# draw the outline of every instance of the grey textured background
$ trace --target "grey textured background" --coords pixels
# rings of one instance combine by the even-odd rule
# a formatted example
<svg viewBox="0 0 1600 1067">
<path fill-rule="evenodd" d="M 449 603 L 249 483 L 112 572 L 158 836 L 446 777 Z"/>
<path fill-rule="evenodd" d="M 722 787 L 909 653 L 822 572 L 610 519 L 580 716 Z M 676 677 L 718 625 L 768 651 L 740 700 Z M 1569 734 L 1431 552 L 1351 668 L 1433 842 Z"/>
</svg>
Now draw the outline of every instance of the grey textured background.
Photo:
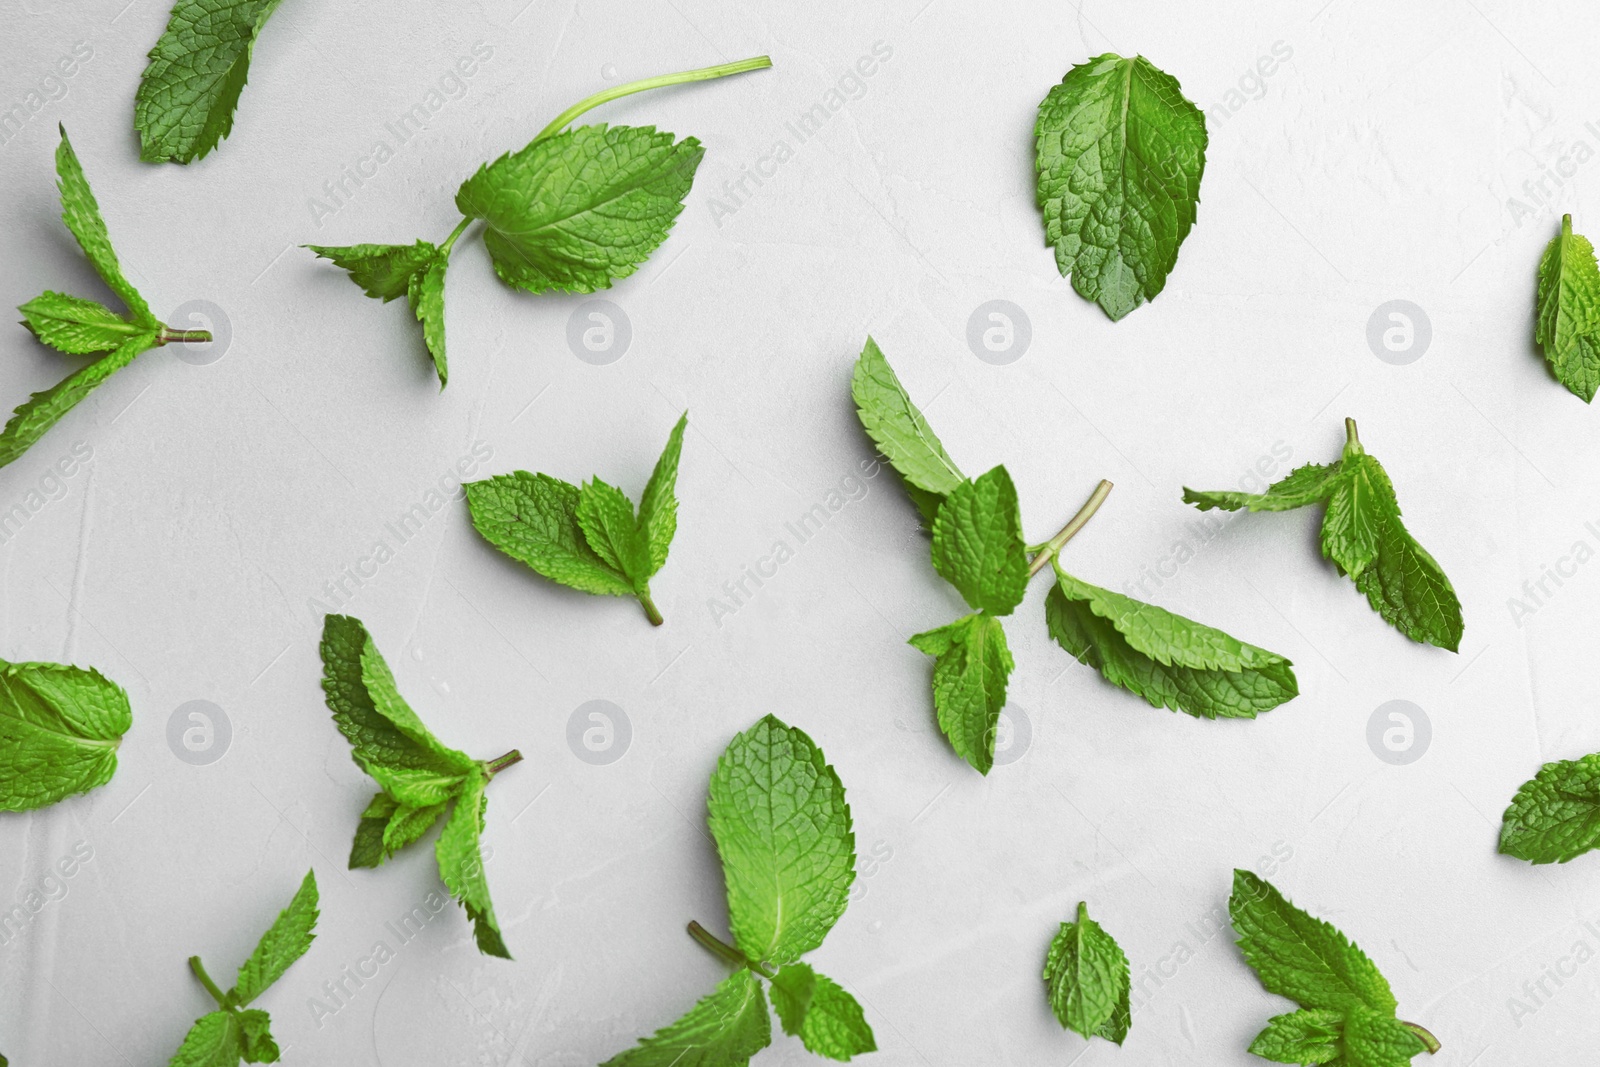
<svg viewBox="0 0 1600 1067">
<path fill-rule="evenodd" d="M 59 220 L 51 163 L 58 121 L 67 123 L 124 262 L 159 314 L 200 299 L 224 311 L 233 335 L 220 360 L 194 367 L 166 348 L 140 357 L 0 476 L 0 509 L 42 504 L 0 548 L 0 657 L 95 664 L 128 688 L 136 716 L 111 785 L 44 811 L 0 818 L 0 902 L 44 902 L 0 948 L 0 1049 L 16 1064 L 163 1064 L 208 999 L 183 965 L 190 952 L 229 975 L 311 865 L 325 902 L 316 945 L 263 1000 L 291 1064 L 592 1065 L 680 1014 L 724 972 L 682 932 L 691 917 L 723 930 L 723 883 L 702 815 L 708 771 L 731 735 L 769 711 L 809 731 L 846 782 L 862 860 L 854 902 L 813 961 L 863 1000 L 885 1064 L 1247 1064 L 1246 1043 L 1286 1002 L 1266 995 L 1216 922 L 1235 866 L 1253 867 L 1362 944 L 1392 981 L 1402 1009 L 1442 1037 L 1441 1067 L 1592 1059 L 1600 965 L 1600 860 L 1536 869 L 1494 853 L 1500 811 L 1541 762 L 1600 749 L 1594 713 L 1597 415 L 1551 381 L 1531 343 L 1533 270 L 1564 209 L 1593 234 L 1600 100 L 1593 91 L 1593 6 L 1480 0 L 1250 2 L 737 4 L 710 0 L 284 3 L 262 34 L 233 137 L 192 167 L 141 165 L 130 120 L 137 79 L 168 14 L 164 0 L 4 0 L 0 101 L 41 104 L 0 150 L 0 307 L 51 289 L 102 294 Z M 1114 690 L 1046 640 L 1040 582 L 1012 622 L 1014 706 L 1031 739 L 985 780 L 954 757 L 932 724 L 927 661 L 904 640 L 957 614 L 957 596 L 934 575 L 893 475 L 847 482 L 870 453 L 847 398 L 848 368 L 871 331 L 967 471 L 1005 461 L 1018 483 L 1029 537 L 1050 535 L 1103 476 L 1118 488 L 1065 558 L 1074 573 L 1116 589 L 1160 567 L 1150 598 L 1293 658 L 1304 695 L 1256 722 L 1194 722 Z M 516 295 L 494 280 L 480 241 L 463 240 L 448 280 L 451 386 L 440 396 L 406 308 L 372 301 L 297 244 L 442 239 L 460 179 L 604 84 L 763 53 L 775 70 L 626 99 L 591 116 L 697 135 L 708 151 L 677 229 L 649 263 L 607 295 L 631 321 L 632 345 L 609 366 L 578 360 L 565 337 L 583 298 Z M 1162 297 L 1114 325 L 1056 275 L 1031 198 L 1034 106 L 1072 63 L 1106 50 L 1147 54 L 1209 113 L 1212 139 L 1198 222 Z M 342 870 L 356 818 L 371 792 L 320 699 L 315 597 L 383 537 L 396 551 L 342 606 L 367 622 L 413 704 L 445 741 L 485 758 L 517 745 L 529 758 L 491 787 L 489 879 L 515 963 L 480 957 L 454 904 L 403 947 L 386 926 L 439 888 L 428 848 L 374 872 Z M 453 499 L 403 546 L 385 529 L 482 443 L 477 475 L 525 468 L 639 488 L 682 409 L 690 409 L 677 543 L 654 588 L 668 625 L 652 631 L 635 605 L 554 588 L 492 553 Z M 1468 622 L 1460 656 L 1407 643 L 1317 556 L 1313 513 L 1239 518 L 1201 544 L 1179 487 L 1223 488 L 1268 465 L 1333 459 L 1349 414 L 1393 476 L 1409 523 L 1457 584 Z M 1147 995 L 1123 1050 L 1063 1033 L 1047 1013 L 1038 976 L 1049 935 L 1081 898 L 1122 942 Z M 334 211 L 311 203 L 481 41 L 493 56 Z M 1024 309 L 1033 339 L 1022 359 L 995 367 L 968 350 L 968 316 L 995 298 Z M 7 409 L 72 366 L 16 328 L 0 332 L 0 400 Z M 1395 298 L 1424 309 L 1432 343 L 1407 366 L 1380 361 L 1367 342 L 1368 318 Z M 615 763 L 582 762 L 566 740 L 575 708 L 599 698 L 624 709 L 632 741 Z M 168 720 L 189 700 L 211 701 L 232 725 L 222 758 L 196 767 L 168 748 Z M 1433 736 L 1421 759 L 1393 766 L 1368 745 L 1369 718 L 1397 698 L 1422 708 Z M 881 41 L 893 54 L 807 142 L 786 130 Z M 710 602 L 781 539 L 794 556 L 730 614 Z M 331 1015 L 310 1003 L 383 941 L 394 954 Z M 805 545 L 784 527 L 840 487 L 855 493 Z M 1518 620 L 1507 602 L 1565 557 L 1567 576 Z M 723 186 L 760 164 L 772 175 L 736 205 Z M 760 1063 L 800 1064 L 810 1057 L 781 1034 Z M 92 54 L 69 79 L 43 81 L 80 41 Z M 48 472 L 77 445 L 93 459 L 59 484 Z M 75 845 L 93 852 L 69 880 L 48 877 Z M 762 160 L 781 139 L 794 150 L 775 172 Z"/>
</svg>

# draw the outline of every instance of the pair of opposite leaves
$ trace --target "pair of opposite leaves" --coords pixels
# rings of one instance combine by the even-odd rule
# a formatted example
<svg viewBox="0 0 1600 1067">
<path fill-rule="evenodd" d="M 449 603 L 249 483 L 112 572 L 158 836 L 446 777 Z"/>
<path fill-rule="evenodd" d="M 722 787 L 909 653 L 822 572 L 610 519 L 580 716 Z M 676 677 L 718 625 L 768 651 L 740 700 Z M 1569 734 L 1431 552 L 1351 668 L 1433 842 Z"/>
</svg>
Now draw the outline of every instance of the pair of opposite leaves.
<svg viewBox="0 0 1600 1067">
<path fill-rule="evenodd" d="M 963 476 L 905 390 L 876 343 L 869 338 L 853 373 L 852 392 L 864 429 L 902 479 L 931 533 L 933 565 L 961 594 L 974 613 L 911 639 L 913 646 L 935 658 L 933 688 L 937 721 L 957 752 L 983 774 L 990 769 L 1012 661 L 1000 619 L 1021 603 L 1029 580 L 1048 563 L 1056 578 L 1045 603 L 1049 633 L 1062 647 L 1110 681 L 1150 702 L 1204 718 L 1252 718 L 1298 695 L 1297 684 L 1289 660 L 1176 614 L 1079 580 L 1062 569 L 1057 554 L 1104 500 L 1108 482 L 1057 536 L 1041 546 L 1024 543 L 1016 488 L 1002 465 L 973 480 Z M 1302 466 L 1263 494 L 1185 492 L 1185 500 L 1204 508 L 1278 510 L 1324 503 L 1323 552 L 1366 593 L 1373 608 L 1410 638 L 1455 650 L 1461 634 L 1460 606 L 1446 577 L 1403 527 L 1392 486 L 1379 463 L 1362 449 L 1351 424 L 1343 458 L 1335 464 Z"/>
<path fill-rule="evenodd" d="M 1294 906 L 1274 886 L 1250 872 L 1236 869 L 1228 908 L 1244 957 L 1268 991 L 1298 1003 L 1298 1011 L 1274 1017 L 1249 1046 L 1249 1053 L 1279 1063 L 1349 1067 L 1403 1067 L 1418 1053 L 1439 1051 L 1440 1044 L 1426 1028 L 1397 1018 L 1398 1004 L 1385 978 L 1363 951 L 1331 925 Z M 1085 903 L 1080 903 L 1075 921 L 1062 923 L 1048 950 L 1043 975 L 1048 1003 L 1060 1024 L 1086 1038 L 1096 1036 L 1121 1045 L 1131 1027 L 1130 970 L 1127 957 L 1115 939 L 1089 917 Z"/>
</svg>

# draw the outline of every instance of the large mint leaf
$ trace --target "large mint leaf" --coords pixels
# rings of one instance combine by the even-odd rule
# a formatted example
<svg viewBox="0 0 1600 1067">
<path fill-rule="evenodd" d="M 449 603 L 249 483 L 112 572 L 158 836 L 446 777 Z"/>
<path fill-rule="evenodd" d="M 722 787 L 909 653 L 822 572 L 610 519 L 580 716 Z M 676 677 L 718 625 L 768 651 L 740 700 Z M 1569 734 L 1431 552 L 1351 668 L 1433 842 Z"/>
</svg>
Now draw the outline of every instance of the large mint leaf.
<svg viewBox="0 0 1600 1067">
<path fill-rule="evenodd" d="M 958 754 L 982 774 L 987 774 L 993 765 L 998 718 L 1005 705 L 1008 677 L 1014 665 L 1000 620 L 983 613 L 976 613 L 934 630 L 914 635 L 908 643 L 919 650 L 935 657 L 932 690 L 938 725 Z"/>
<path fill-rule="evenodd" d="M 122 689 L 95 670 L 48 663 L 0 663 L 0 810 L 21 811 L 40 808 L 106 784 L 117 769 L 117 750 L 132 721 L 128 698 Z"/>
</svg>

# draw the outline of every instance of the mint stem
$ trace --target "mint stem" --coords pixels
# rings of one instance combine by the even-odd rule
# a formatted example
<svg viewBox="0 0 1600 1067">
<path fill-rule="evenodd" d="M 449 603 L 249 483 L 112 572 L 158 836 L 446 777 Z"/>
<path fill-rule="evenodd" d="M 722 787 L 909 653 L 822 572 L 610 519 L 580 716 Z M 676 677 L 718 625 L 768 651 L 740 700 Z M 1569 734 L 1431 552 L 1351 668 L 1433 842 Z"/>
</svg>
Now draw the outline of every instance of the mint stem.
<svg viewBox="0 0 1600 1067">
<path fill-rule="evenodd" d="M 686 929 L 691 937 L 719 958 L 730 965 L 741 968 L 747 967 L 771 980 L 776 976 L 768 969 L 750 960 L 736 948 L 722 941 L 696 921 L 691 920 Z"/>
<path fill-rule="evenodd" d="M 458 239 L 473 220 L 471 217 L 464 217 L 440 247 L 441 252 L 447 259 L 454 245 Z"/>
<path fill-rule="evenodd" d="M 662 626 L 664 619 L 649 593 L 639 594 L 638 599 L 648 619 L 653 626 Z"/>
<path fill-rule="evenodd" d="M 221 1008 L 226 1009 L 230 1007 L 227 997 L 216 985 L 206 971 L 199 956 L 191 956 L 188 961 L 192 971 Z"/>
<path fill-rule="evenodd" d="M 1361 446 L 1358 435 L 1356 421 L 1352 418 L 1346 417 L 1344 421 L 1347 437 L 1346 447 L 1359 450 Z"/>
<path fill-rule="evenodd" d="M 523 756 L 519 751 L 514 749 L 498 758 L 487 762 L 485 766 L 488 774 L 491 778 L 507 768 L 523 760 Z"/>
<path fill-rule="evenodd" d="M 1063 547 L 1082 529 L 1098 510 L 1113 488 L 1112 482 L 1102 479 L 1087 501 L 1059 532 L 1046 543 L 1030 564 L 1028 575 L 1030 579 L 1054 559 Z"/>
<path fill-rule="evenodd" d="M 763 55 L 739 61 L 679 73 L 648 78 L 604 90 L 581 101 L 561 113 L 534 138 L 536 142 L 558 133 L 579 116 L 597 106 L 624 96 L 661 87 L 698 81 L 715 79 L 759 69 L 770 68 L 773 64 L 768 56 Z"/>
<path fill-rule="evenodd" d="M 183 343 L 203 343 L 213 341 L 213 336 L 209 330 L 173 330 L 168 327 L 163 326 L 157 340 L 158 346 L 176 342 Z"/>
<path fill-rule="evenodd" d="M 1426 1029 L 1418 1024 L 1400 1020 L 1401 1025 L 1412 1031 L 1424 1044 L 1427 1052 L 1431 1055 L 1437 1053 L 1442 1047 L 1437 1038 Z"/>
</svg>

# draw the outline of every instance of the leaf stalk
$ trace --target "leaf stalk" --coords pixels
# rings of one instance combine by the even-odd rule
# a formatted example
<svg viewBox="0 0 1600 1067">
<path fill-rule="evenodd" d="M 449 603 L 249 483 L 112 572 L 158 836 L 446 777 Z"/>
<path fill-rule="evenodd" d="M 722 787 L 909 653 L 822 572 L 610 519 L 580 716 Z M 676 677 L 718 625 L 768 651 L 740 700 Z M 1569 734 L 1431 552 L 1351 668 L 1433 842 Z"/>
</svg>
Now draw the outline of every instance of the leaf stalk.
<svg viewBox="0 0 1600 1067">
<path fill-rule="evenodd" d="M 1427 1029 L 1417 1024 L 1400 1019 L 1401 1024 L 1412 1032 L 1424 1043 L 1426 1050 L 1430 1055 L 1439 1052 L 1442 1046 L 1438 1039 Z"/>
<path fill-rule="evenodd" d="M 553 120 L 534 138 L 535 143 L 558 133 L 579 116 L 600 105 L 627 95 L 672 85 L 719 78 L 771 67 L 770 57 L 763 55 L 739 61 L 672 74 L 643 79 L 607 89 L 584 99 L 565 110 Z"/>
<path fill-rule="evenodd" d="M 748 968 L 770 980 L 775 977 L 774 973 L 760 964 L 750 960 L 740 950 L 724 942 L 711 933 L 697 921 L 691 920 L 687 927 L 687 931 L 693 939 L 724 962 L 737 968 Z"/>
<path fill-rule="evenodd" d="M 498 773 L 523 760 L 522 754 L 517 750 L 514 749 L 499 757 L 484 764 L 487 772 L 491 779 Z"/>
<path fill-rule="evenodd" d="M 228 996 L 222 992 L 208 974 L 199 956 L 191 956 L 188 961 L 191 969 L 204 987 L 214 999 L 220 1008 L 228 1009 L 233 1006 L 230 1002 Z"/>
<path fill-rule="evenodd" d="M 1052 562 L 1061 550 L 1088 522 L 1096 513 L 1114 487 L 1112 482 L 1102 479 L 1086 502 L 1058 533 L 1047 542 L 1031 562 L 1028 573 L 1030 579 L 1042 570 L 1048 563 Z"/>
</svg>

